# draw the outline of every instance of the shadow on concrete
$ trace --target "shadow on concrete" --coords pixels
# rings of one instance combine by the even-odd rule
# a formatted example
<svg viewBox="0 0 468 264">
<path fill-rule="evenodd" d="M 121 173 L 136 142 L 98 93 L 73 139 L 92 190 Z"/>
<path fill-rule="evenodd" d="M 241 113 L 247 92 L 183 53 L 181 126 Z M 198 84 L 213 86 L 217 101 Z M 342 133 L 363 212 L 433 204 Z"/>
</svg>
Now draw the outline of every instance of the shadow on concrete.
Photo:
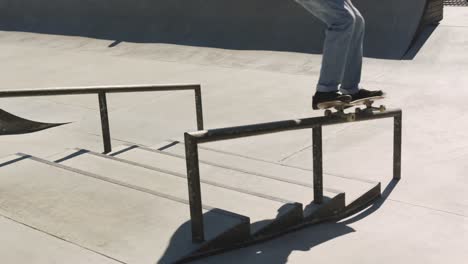
<svg viewBox="0 0 468 264">
<path fill-rule="evenodd" d="M 377 211 L 385 202 L 396 186 L 399 181 L 391 181 L 386 187 L 382 194 L 382 198 L 378 200 L 364 211 L 348 218 L 343 221 L 331 222 L 324 223 L 305 228 L 266 242 L 235 250 L 211 257 L 189 262 L 192 263 L 202 263 L 206 264 L 225 263 L 262 264 L 287 264 L 288 258 L 293 251 L 308 251 L 317 246 L 339 237 L 355 232 L 349 225 L 362 219 Z M 186 242 L 189 238 L 187 229 L 190 229 L 190 221 L 187 221 L 175 232 L 167 249 L 163 257 L 155 263 L 162 264 L 167 264 L 169 260 L 176 256 L 181 253 L 178 249 L 178 244 Z M 278 211 L 280 216 L 282 208 L 281 207 Z"/>
<path fill-rule="evenodd" d="M 185 248 L 184 245 L 191 242 L 191 226 L 190 221 L 187 221 L 176 230 L 172 237 L 168 246 L 165 251 L 163 256 L 155 263 L 160 264 L 166 264 L 173 263 L 185 255 L 189 254 L 191 252 L 184 252 L 181 248 L 181 246 Z"/>
<path fill-rule="evenodd" d="M 14 158 L 13 158 L 10 160 L 4 162 L 0 162 L 0 168 L 6 166 L 13 164 L 17 162 L 19 162 L 26 159 L 30 158 L 31 157 L 26 155 L 24 156 L 18 156 Z"/>
<path fill-rule="evenodd" d="M 181 225 L 173 234 L 167 247 L 163 255 L 156 263 L 163 264 L 173 263 L 178 260 L 196 251 L 201 246 L 211 248 L 210 245 L 203 244 L 199 245 L 192 243 L 191 222 L 189 219 Z M 208 211 L 203 214 L 203 218 L 205 229 L 205 238 L 209 240 L 219 234 L 225 233 L 227 229 L 230 229 L 237 226 L 242 223 L 248 223 L 248 218 L 227 212 L 223 210 L 214 208 Z M 236 236 L 230 236 L 230 238 L 236 239 Z"/>
<path fill-rule="evenodd" d="M 279 219 L 283 216 L 289 213 L 291 209 L 291 205 L 289 204 L 284 204 L 284 205 L 280 207 L 277 211 L 277 215 L 276 215 L 275 219 Z M 255 222 L 250 225 L 251 230 L 256 230 L 266 225 L 274 219 L 270 219 L 272 220 L 264 220 Z"/>
<path fill-rule="evenodd" d="M 393 180 L 385 187 L 385 188 L 380 199 L 379 199 L 375 202 L 369 207 L 365 210 L 341 222 L 342 223 L 347 225 L 359 221 L 377 211 L 382 206 L 393 191 L 396 187 L 399 181 Z"/>
<path fill-rule="evenodd" d="M 110 48 L 116 47 L 118 45 L 122 43 L 122 41 L 118 40 L 115 41 L 108 46 Z"/>
<path fill-rule="evenodd" d="M 289 234 L 280 238 L 256 245 L 251 246 L 247 248 L 241 249 L 210 258 L 203 259 L 192 263 L 203 263 L 210 264 L 221 263 L 225 264 L 230 263 L 235 264 L 239 263 L 248 264 L 286 264 L 290 255 L 293 251 L 308 251 L 321 244 L 339 237 L 355 232 L 355 230 L 343 224 L 335 223 L 327 223 L 318 225 Z"/>
</svg>

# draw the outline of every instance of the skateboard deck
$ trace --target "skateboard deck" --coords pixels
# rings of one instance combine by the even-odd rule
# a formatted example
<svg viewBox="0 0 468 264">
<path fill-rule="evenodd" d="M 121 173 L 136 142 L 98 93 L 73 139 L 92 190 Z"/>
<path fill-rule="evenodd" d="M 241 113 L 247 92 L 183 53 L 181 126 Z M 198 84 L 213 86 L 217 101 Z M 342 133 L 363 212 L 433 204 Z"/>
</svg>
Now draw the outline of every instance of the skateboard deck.
<svg viewBox="0 0 468 264">
<path fill-rule="evenodd" d="M 319 109 L 325 110 L 325 116 L 331 116 L 336 115 L 345 118 L 349 121 L 354 121 L 356 118 L 356 114 L 363 112 L 370 113 L 376 111 L 385 112 L 386 108 L 383 104 L 378 107 L 374 107 L 373 104 L 376 100 L 380 100 L 385 98 L 385 96 L 374 96 L 376 97 L 371 97 L 363 99 L 355 100 L 348 103 L 340 101 L 334 101 L 326 102 L 318 104 Z M 345 113 L 344 110 L 355 106 L 360 106 L 361 105 L 367 106 L 363 109 L 356 107 L 355 113 Z M 331 109 L 332 108 L 336 110 L 334 113 Z"/>
<path fill-rule="evenodd" d="M 374 96 L 376 97 L 371 97 L 363 99 L 356 100 L 349 102 L 349 103 L 337 100 L 336 101 L 332 101 L 321 103 L 318 104 L 318 108 L 323 110 L 333 108 L 337 109 L 336 110 L 349 108 L 355 106 L 363 105 L 371 107 L 375 100 L 380 100 L 385 98 L 385 96 Z"/>
<path fill-rule="evenodd" d="M 335 101 L 330 101 L 322 103 L 320 103 L 317 105 L 319 109 L 323 109 L 321 110 L 332 108 L 340 107 L 349 105 L 350 104 L 342 101 L 337 100 Z"/>
<path fill-rule="evenodd" d="M 385 96 L 373 96 L 375 97 L 371 97 L 363 99 L 355 100 L 350 102 L 349 104 L 353 106 L 362 105 L 366 105 L 366 107 L 369 103 L 371 106 L 373 102 L 377 100 L 380 100 L 385 98 Z"/>
</svg>

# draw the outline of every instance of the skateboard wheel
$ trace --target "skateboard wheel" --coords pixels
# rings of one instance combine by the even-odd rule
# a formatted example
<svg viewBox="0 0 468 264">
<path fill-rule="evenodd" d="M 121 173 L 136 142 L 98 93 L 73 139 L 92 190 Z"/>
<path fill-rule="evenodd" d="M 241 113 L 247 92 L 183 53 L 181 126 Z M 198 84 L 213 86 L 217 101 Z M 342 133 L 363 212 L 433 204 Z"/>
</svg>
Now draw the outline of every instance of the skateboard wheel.
<svg viewBox="0 0 468 264">
<path fill-rule="evenodd" d="M 386 107 L 384 105 L 380 105 L 379 110 L 381 112 L 385 112 L 386 111 Z"/>
<path fill-rule="evenodd" d="M 347 117 L 347 121 L 351 122 L 356 120 L 356 115 L 351 113 L 352 114 L 348 114 Z"/>
<path fill-rule="evenodd" d="M 325 116 L 331 116 L 332 115 L 332 111 L 330 110 L 325 110 Z"/>
</svg>

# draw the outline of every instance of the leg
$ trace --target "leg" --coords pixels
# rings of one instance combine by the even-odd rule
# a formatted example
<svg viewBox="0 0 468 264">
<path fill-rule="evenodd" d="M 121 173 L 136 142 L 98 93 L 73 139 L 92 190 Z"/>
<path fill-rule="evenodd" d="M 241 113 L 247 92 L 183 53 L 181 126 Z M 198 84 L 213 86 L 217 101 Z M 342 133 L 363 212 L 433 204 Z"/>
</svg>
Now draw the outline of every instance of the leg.
<svg viewBox="0 0 468 264">
<path fill-rule="evenodd" d="M 358 92 L 361 79 L 363 51 L 363 44 L 365 32 L 365 21 L 363 17 L 357 8 L 352 4 L 351 0 L 346 0 L 348 4 L 353 11 L 355 16 L 355 23 L 354 30 L 347 58 L 346 66 L 341 84 L 341 89 L 340 89 L 343 94 L 354 94 Z"/>
<path fill-rule="evenodd" d="M 322 65 L 319 82 L 317 86 L 317 91 L 322 92 L 330 92 L 337 91 L 340 84 L 343 78 L 345 70 L 349 47 L 353 37 L 355 18 L 354 12 L 346 0 L 295 0 L 315 16 L 327 25 L 326 36 L 323 51 Z"/>
</svg>

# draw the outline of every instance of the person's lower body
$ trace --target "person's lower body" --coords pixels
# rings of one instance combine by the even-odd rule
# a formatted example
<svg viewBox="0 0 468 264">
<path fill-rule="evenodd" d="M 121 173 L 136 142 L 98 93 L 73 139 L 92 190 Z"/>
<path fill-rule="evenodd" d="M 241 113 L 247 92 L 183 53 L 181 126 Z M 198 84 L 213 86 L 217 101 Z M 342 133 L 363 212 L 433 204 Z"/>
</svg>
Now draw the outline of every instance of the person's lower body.
<svg viewBox="0 0 468 264">
<path fill-rule="evenodd" d="M 353 95 L 357 95 L 360 91 L 360 86 L 362 68 L 363 52 L 363 45 L 365 30 L 365 20 L 357 8 L 352 4 L 351 0 L 294 0 L 327 25 L 325 41 L 324 40 L 322 65 L 319 80 L 317 86 L 317 92 L 314 97 L 313 105 L 315 110 L 317 105 L 320 101 L 335 97 L 338 100 L 345 101 L 354 100 Z"/>
</svg>

